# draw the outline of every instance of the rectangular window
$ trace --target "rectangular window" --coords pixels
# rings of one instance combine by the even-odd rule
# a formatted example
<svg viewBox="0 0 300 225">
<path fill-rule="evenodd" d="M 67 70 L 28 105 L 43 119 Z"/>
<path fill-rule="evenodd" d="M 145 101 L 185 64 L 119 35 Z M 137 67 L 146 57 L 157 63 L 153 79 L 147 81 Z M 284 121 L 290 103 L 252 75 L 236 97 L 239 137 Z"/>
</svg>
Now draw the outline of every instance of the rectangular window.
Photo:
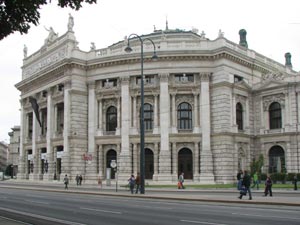
<svg viewBox="0 0 300 225">
<path fill-rule="evenodd" d="M 154 75 L 145 75 L 144 78 L 144 84 L 154 84 Z M 140 77 L 136 77 L 136 84 L 139 85 L 140 85 L 141 81 L 141 77 L 139 76 Z"/>
<path fill-rule="evenodd" d="M 185 74 L 175 74 L 175 81 L 180 82 L 194 82 L 194 74 L 187 74 L 183 73 Z"/>
</svg>

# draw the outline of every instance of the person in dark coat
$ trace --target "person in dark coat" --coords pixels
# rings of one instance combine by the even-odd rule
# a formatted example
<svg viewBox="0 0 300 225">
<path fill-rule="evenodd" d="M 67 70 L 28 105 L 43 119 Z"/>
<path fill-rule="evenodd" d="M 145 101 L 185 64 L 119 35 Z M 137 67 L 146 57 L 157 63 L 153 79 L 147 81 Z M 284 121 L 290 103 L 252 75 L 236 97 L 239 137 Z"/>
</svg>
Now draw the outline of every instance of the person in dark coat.
<svg viewBox="0 0 300 225">
<path fill-rule="evenodd" d="M 265 189 L 264 196 L 267 196 L 269 193 L 271 198 L 273 196 L 272 191 L 272 181 L 270 176 L 268 176 L 265 182 Z"/>
<path fill-rule="evenodd" d="M 237 189 L 240 190 L 241 190 L 242 186 L 243 172 L 241 169 L 237 174 Z"/>
<path fill-rule="evenodd" d="M 297 175 L 295 175 L 293 180 L 294 186 L 294 190 L 297 190 Z"/>
<path fill-rule="evenodd" d="M 140 190 L 140 175 L 138 172 L 137 175 L 135 179 L 136 189 L 135 194 L 139 194 L 138 193 Z"/>
<path fill-rule="evenodd" d="M 242 185 L 245 189 L 247 195 L 247 191 L 249 194 L 249 200 L 252 200 L 252 196 L 250 187 L 251 185 L 251 179 L 250 175 L 249 175 L 247 170 L 245 170 L 244 173 L 242 184 Z M 243 195 L 241 192 L 240 194 L 241 195 L 237 198 L 242 199 Z"/>
</svg>

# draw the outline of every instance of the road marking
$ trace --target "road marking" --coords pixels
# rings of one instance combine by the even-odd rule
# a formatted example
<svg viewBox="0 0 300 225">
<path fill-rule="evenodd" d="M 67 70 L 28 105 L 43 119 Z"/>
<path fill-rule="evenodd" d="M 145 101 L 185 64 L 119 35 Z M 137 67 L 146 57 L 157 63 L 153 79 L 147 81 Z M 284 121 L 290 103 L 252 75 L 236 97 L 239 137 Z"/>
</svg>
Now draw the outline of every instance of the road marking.
<svg viewBox="0 0 300 225">
<path fill-rule="evenodd" d="M 271 218 L 269 217 L 273 218 L 284 219 L 299 220 L 300 218 L 286 217 L 273 216 L 267 215 L 269 216 L 254 214 L 246 214 L 236 213 L 232 213 L 232 215 L 236 215 L 247 216 L 264 217 Z"/>
<path fill-rule="evenodd" d="M 49 203 L 48 202 L 34 201 L 28 200 L 24 200 L 27 202 L 33 203 L 42 204 L 49 205 Z"/>
<path fill-rule="evenodd" d="M 18 220 L 16 220 L 6 217 L 0 216 L 0 218 L 10 221 L 11 221 L 23 224 L 29 225 L 33 225 L 34 224 L 29 224 L 29 223 Z"/>
<path fill-rule="evenodd" d="M 117 211 L 113 211 L 103 210 L 91 208 L 86 208 L 80 207 L 80 209 L 83 209 L 93 211 L 102 212 L 116 214 L 122 214 L 122 212 Z"/>
<path fill-rule="evenodd" d="M 18 214 L 32 217 L 42 219 L 44 220 L 53 222 L 58 223 L 69 225 L 85 225 L 87 224 L 78 223 L 70 221 L 63 220 L 50 217 L 40 215 L 31 213 L 24 212 L 11 209 L 0 207 L 0 210 L 16 213 Z"/>
<path fill-rule="evenodd" d="M 130 206 L 133 206 L 143 208 L 149 208 L 154 209 L 155 208 L 156 209 L 160 209 L 171 210 L 174 208 L 163 207 L 151 206 L 147 206 L 136 204 Z"/>
<path fill-rule="evenodd" d="M 200 221 L 196 221 L 186 220 L 180 220 L 181 222 L 194 223 L 199 224 L 214 225 L 225 225 L 227 224 L 213 223 Z"/>
</svg>

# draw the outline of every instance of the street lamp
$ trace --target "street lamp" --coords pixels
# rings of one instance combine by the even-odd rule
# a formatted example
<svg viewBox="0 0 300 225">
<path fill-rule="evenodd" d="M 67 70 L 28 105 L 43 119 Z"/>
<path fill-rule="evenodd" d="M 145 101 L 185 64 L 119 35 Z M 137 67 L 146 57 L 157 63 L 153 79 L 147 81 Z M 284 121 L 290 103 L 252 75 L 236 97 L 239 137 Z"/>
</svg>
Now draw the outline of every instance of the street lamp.
<svg viewBox="0 0 300 225">
<path fill-rule="evenodd" d="M 144 141 L 145 136 L 144 129 L 144 81 L 143 68 L 144 58 L 143 47 L 144 41 L 150 41 L 152 44 L 154 49 L 152 58 L 153 60 L 157 60 L 158 58 L 156 54 L 156 47 L 154 43 L 150 38 L 146 38 L 142 39 L 139 35 L 135 34 L 131 34 L 130 36 L 129 34 L 127 46 L 125 49 L 125 52 L 129 53 L 133 50 L 130 46 L 130 37 L 134 36 L 138 38 L 141 44 L 141 106 L 140 113 L 141 111 L 140 118 L 140 183 L 141 181 L 140 188 L 140 193 L 143 194 L 145 193 L 145 160 Z"/>
</svg>

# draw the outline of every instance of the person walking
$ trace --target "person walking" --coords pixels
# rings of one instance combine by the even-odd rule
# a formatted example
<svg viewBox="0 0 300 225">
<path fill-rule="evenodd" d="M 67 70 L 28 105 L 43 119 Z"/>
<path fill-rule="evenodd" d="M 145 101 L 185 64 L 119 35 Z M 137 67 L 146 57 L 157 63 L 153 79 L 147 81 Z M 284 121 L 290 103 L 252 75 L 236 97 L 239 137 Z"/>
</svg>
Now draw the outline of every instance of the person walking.
<svg viewBox="0 0 300 225">
<path fill-rule="evenodd" d="M 76 178 L 76 183 L 78 187 L 79 184 L 79 175 L 77 173 L 75 180 Z"/>
<path fill-rule="evenodd" d="M 254 188 L 256 185 L 257 190 L 259 190 L 259 184 L 258 175 L 256 171 L 253 176 L 253 184 L 251 188 Z"/>
<path fill-rule="evenodd" d="M 67 175 L 68 174 L 66 174 L 63 181 L 64 181 L 65 187 L 65 189 L 68 189 L 69 179 Z"/>
<path fill-rule="evenodd" d="M 83 179 L 81 173 L 79 176 L 79 184 L 81 187 L 82 181 Z"/>
<path fill-rule="evenodd" d="M 242 182 L 243 176 L 243 172 L 241 169 L 237 174 L 237 190 L 241 190 L 242 188 Z"/>
<path fill-rule="evenodd" d="M 274 196 L 272 194 L 272 181 L 270 176 L 268 176 L 265 182 L 265 189 L 264 196 L 267 196 L 269 193 L 270 197 Z"/>
<path fill-rule="evenodd" d="M 135 194 L 139 194 L 138 193 L 140 190 L 140 173 L 138 172 L 136 177 L 135 180 L 136 189 Z"/>
<path fill-rule="evenodd" d="M 98 184 L 100 188 L 101 190 L 102 188 L 102 181 L 100 175 L 98 178 Z"/>
<path fill-rule="evenodd" d="M 295 173 L 293 181 L 294 185 L 294 190 L 297 190 L 297 175 Z"/>
<path fill-rule="evenodd" d="M 135 182 L 135 178 L 133 174 L 132 174 L 128 180 L 129 184 L 129 186 L 131 194 L 135 193 L 134 192 Z"/>
<path fill-rule="evenodd" d="M 184 173 L 182 172 L 179 177 L 178 180 L 178 189 L 185 189 L 184 184 L 183 186 L 184 180 Z"/>
<path fill-rule="evenodd" d="M 247 169 L 246 171 L 245 169 L 242 183 L 242 187 L 243 185 L 244 187 L 247 195 L 247 191 L 249 194 L 249 200 L 252 200 L 252 196 L 250 187 L 251 183 L 251 179 L 250 174 L 249 176 Z M 242 198 L 244 194 L 240 193 L 240 196 L 237 198 L 241 199 L 242 199 Z"/>
</svg>

